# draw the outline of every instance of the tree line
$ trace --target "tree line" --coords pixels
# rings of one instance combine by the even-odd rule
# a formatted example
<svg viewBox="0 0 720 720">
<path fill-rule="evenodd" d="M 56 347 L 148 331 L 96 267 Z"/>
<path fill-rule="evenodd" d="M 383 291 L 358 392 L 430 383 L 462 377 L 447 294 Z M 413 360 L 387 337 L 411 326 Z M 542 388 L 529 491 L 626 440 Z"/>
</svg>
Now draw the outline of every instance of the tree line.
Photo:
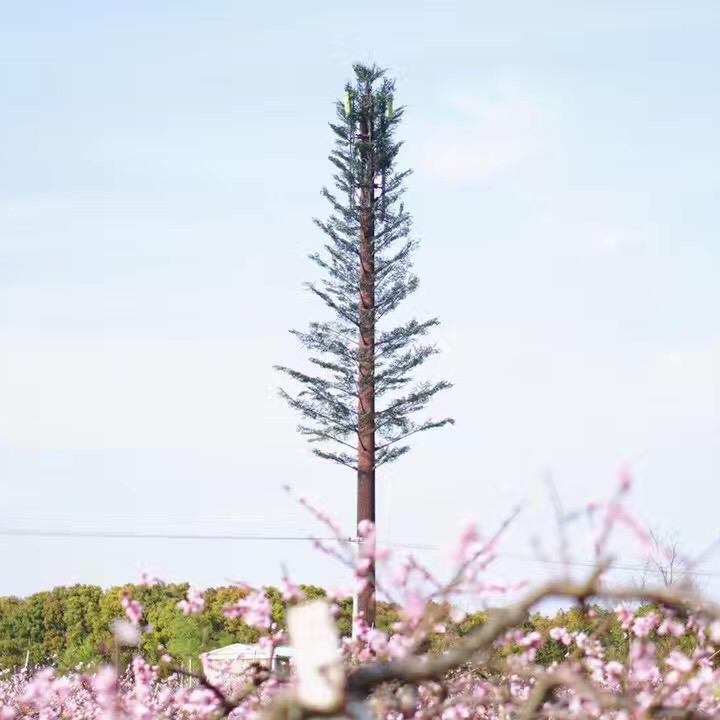
<svg viewBox="0 0 720 720">
<path fill-rule="evenodd" d="M 150 586 L 129 584 L 105 589 L 95 585 L 62 586 L 25 597 L 0 597 L 0 668 L 12 669 L 24 666 L 54 665 L 62 670 L 71 670 L 79 664 L 92 665 L 115 660 L 115 645 L 112 629 L 113 621 L 126 616 L 120 599 L 127 592 L 144 606 L 143 624 L 151 628 L 142 637 L 140 650 L 150 662 L 157 663 L 166 650 L 180 663 L 198 659 L 199 653 L 233 643 L 253 643 L 259 638 L 259 631 L 246 625 L 240 618 L 228 618 L 223 613 L 223 606 L 237 602 L 248 590 L 233 586 L 210 588 L 205 592 L 205 609 L 199 614 L 184 615 L 176 605 L 185 598 L 189 587 L 188 583 L 161 583 Z M 265 592 L 272 605 L 273 621 L 284 627 L 287 604 L 278 588 L 268 587 Z M 350 635 L 353 599 L 348 598 L 339 602 L 338 628 L 341 634 Z M 398 617 L 391 605 L 381 603 L 379 621 L 388 628 Z M 303 584 L 302 589 L 309 599 L 327 595 L 322 588 Z M 125 654 L 128 660 L 132 654 L 128 649 Z"/>
<path fill-rule="evenodd" d="M 120 597 L 127 592 L 144 605 L 144 624 L 151 628 L 142 637 L 140 650 L 150 663 L 158 663 L 163 652 L 171 653 L 178 664 L 197 663 L 202 652 L 238 642 L 251 643 L 258 639 L 259 631 L 246 625 L 240 618 L 227 618 L 222 611 L 225 605 L 236 602 L 248 592 L 241 587 L 227 586 L 208 589 L 205 594 L 205 610 L 195 615 L 184 615 L 176 605 L 187 595 L 188 583 L 164 583 L 148 587 L 131 584 L 104 589 L 95 585 L 62 586 L 24 598 L 0 596 L 0 669 L 13 669 L 28 666 L 54 665 L 64 672 L 80 665 L 92 666 L 117 660 L 112 630 L 113 621 L 125 616 Z M 552 638 L 549 631 L 554 627 L 564 627 L 570 632 L 595 633 L 600 623 L 604 628 L 603 643 L 612 657 L 622 660 L 627 656 L 629 641 L 614 612 L 596 607 L 589 613 L 581 608 L 572 608 L 549 616 L 538 613 L 528 617 L 522 628 L 526 632 L 539 632 L 545 641 L 536 660 L 545 665 L 561 660 L 567 650 L 562 643 Z M 462 621 L 446 624 L 442 631 L 430 634 L 425 649 L 431 652 L 441 652 L 453 646 L 487 620 L 489 611 L 469 613 Z M 381 601 L 377 607 L 377 628 L 390 633 L 400 617 L 399 607 Z M 280 627 L 284 627 L 288 604 L 276 587 L 268 587 L 265 592 L 272 605 L 272 618 Z M 353 599 L 346 598 L 338 602 L 337 626 L 341 636 L 350 636 Z M 678 645 L 687 652 L 692 652 L 691 639 L 687 638 L 663 638 L 658 649 L 662 655 Z M 308 599 L 325 596 L 325 589 L 303 584 L 302 589 Z M 126 649 L 119 660 L 129 661 L 134 651 Z M 639 612 L 652 612 L 651 605 Z"/>
</svg>

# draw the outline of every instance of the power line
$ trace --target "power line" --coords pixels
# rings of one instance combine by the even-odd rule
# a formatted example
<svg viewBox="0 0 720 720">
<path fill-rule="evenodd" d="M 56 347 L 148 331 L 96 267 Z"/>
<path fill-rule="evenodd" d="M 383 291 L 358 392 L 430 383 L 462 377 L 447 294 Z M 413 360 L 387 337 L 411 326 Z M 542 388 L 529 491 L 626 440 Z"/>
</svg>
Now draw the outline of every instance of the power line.
<svg viewBox="0 0 720 720">
<path fill-rule="evenodd" d="M 0 528 L 0 536 L 38 537 L 43 538 L 53 537 L 95 539 L 141 539 L 223 541 L 311 541 L 358 542 L 353 537 L 338 537 L 332 536 L 322 537 L 307 535 L 259 535 L 219 534 L 151 532 L 113 531 L 55 530 L 4 528 Z M 428 545 L 393 543 L 380 543 L 385 546 L 412 549 L 433 549 Z"/>
<path fill-rule="evenodd" d="M 115 538 L 149 540 L 338 540 L 333 537 L 317 538 L 306 535 L 244 535 L 185 533 L 139 532 L 129 532 L 125 530 L 29 530 L 12 528 L 0 529 L 0 535 L 18 535 L 28 537 L 56 537 L 79 538 Z M 342 538 L 348 541 L 352 538 Z"/>
<path fill-rule="evenodd" d="M 498 556 L 521 561 L 555 565 L 566 565 L 575 567 L 598 568 L 598 563 L 590 561 L 566 561 L 547 558 L 523 556 L 519 555 L 499 553 Z M 609 570 L 614 570 L 638 572 L 655 572 L 651 566 L 641 565 L 634 565 L 622 563 L 611 563 L 604 566 Z M 678 575 L 715 577 L 720 577 L 720 572 L 700 571 L 678 569 L 673 572 Z"/>
<path fill-rule="evenodd" d="M 192 540 L 205 541 L 232 541 L 311 542 L 317 541 L 330 542 L 357 542 L 355 538 L 330 536 L 322 537 L 306 535 L 273 535 L 212 533 L 214 534 L 155 532 L 59 530 L 28 529 L 16 528 L 0 528 L 0 536 L 51 538 L 102 539 Z M 553 565 L 564 565 L 573 567 L 596 568 L 598 563 L 591 561 L 575 560 L 567 561 L 538 557 L 533 557 L 509 553 L 498 553 L 497 557 L 533 563 Z M 607 570 L 638 572 L 652 572 L 652 568 L 642 565 L 633 565 L 629 563 L 618 562 L 606 565 Z M 439 550 L 438 546 L 420 544 L 387 542 L 378 544 L 385 547 L 433 551 Z M 720 572 L 685 570 L 676 570 L 677 575 L 701 577 L 720 577 Z"/>
</svg>

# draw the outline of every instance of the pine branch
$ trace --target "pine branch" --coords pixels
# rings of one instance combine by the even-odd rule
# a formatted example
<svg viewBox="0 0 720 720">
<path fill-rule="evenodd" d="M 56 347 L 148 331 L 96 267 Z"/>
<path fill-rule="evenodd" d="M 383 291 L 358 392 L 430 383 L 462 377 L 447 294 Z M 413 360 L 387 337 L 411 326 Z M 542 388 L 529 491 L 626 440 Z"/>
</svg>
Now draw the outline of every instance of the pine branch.
<svg viewBox="0 0 720 720">
<path fill-rule="evenodd" d="M 291 331 L 310 353 L 308 361 L 313 371 L 278 366 L 301 388 L 294 396 L 281 389 L 281 395 L 304 420 L 298 429 L 309 441 L 336 444 L 339 450 L 314 450 L 317 455 L 356 469 L 357 462 L 349 451 L 358 452 L 350 438 L 360 437 L 360 428 L 373 428 L 381 444 L 376 448 L 375 467 L 401 457 L 410 447 L 399 442 L 419 432 L 448 424 L 450 420 L 414 422 L 413 417 L 440 391 L 450 384 L 421 382 L 411 391 L 397 397 L 414 379 L 417 370 L 438 350 L 431 344 L 418 343 L 439 322 L 435 318 L 421 322 L 411 320 L 392 327 L 387 319 L 419 285 L 412 271 L 412 256 L 419 244 L 411 236 L 412 220 L 403 203 L 409 170 L 395 167 L 403 143 L 395 137 L 405 109 L 400 107 L 388 112 L 395 86 L 378 67 L 356 66 L 354 83 L 346 85 L 350 100 L 335 102 L 336 118 L 329 124 L 335 141 L 328 156 L 333 169 L 333 189 L 325 187 L 321 191 L 330 208 L 326 219 L 313 221 L 326 238 L 320 250 L 308 256 L 322 276 L 304 286 L 327 306 L 334 319 L 311 323 L 307 331 Z M 388 405 L 377 412 L 360 410 L 361 393 L 367 402 L 368 393 L 374 400 L 384 396 Z M 361 338 L 370 343 L 361 349 Z"/>
<path fill-rule="evenodd" d="M 376 447 L 376 450 L 381 451 L 388 447 L 413 435 L 430 429 L 439 428 L 449 424 L 454 424 L 455 420 L 449 417 L 439 421 L 435 421 L 429 420 L 419 425 L 399 436 L 393 438 L 383 444 Z"/>
<path fill-rule="evenodd" d="M 353 457 L 345 453 L 333 453 L 322 451 L 316 448 L 315 447 L 312 451 L 315 455 L 323 459 L 327 459 L 355 470 L 357 470 L 357 464 Z"/>
</svg>

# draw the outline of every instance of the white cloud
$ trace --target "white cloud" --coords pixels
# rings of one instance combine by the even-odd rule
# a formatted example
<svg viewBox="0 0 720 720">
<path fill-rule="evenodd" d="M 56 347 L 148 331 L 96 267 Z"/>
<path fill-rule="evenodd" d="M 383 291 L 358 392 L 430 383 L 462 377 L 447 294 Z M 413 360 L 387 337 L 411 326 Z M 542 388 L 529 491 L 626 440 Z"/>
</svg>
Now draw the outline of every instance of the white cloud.
<svg viewBox="0 0 720 720">
<path fill-rule="evenodd" d="M 584 247 L 589 254 L 600 257 L 610 257 L 622 252 L 639 246 L 642 241 L 641 231 L 619 224 L 615 225 L 606 223 L 591 223 L 585 225 L 581 232 L 581 237 Z"/>
<path fill-rule="evenodd" d="M 3 399 L 3 412 L 0 418 L 0 445 L 19 448 L 213 448 L 234 446 L 240 437 L 254 445 L 271 443 L 268 422 L 273 423 L 273 412 L 283 412 L 282 404 L 272 402 L 278 379 L 272 371 L 272 357 L 255 342 L 200 340 L 105 340 L 101 338 L 43 339 L 4 336 L 0 341 L 0 395 Z"/>
<path fill-rule="evenodd" d="M 544 246 L 565 257 L 573 257 L 579 253 L 593 259 L 614 259 L 651 249 L 653 241 L 653 229 L 646 218 L 640 218 L 623 205 L 621 196 L 614 192 L 581 189 L 553 188 L 545 186 L 541 192 L 529 192 L 534 205 L 538 210 L 533 223 L 542 234 Z"/>
<path fill-rule="evenodd" d="M 423 131 L 426 140 L 423 144 L 418 164 L 422 172 L 437 179 L 454 182 L 482 182 L 490 180 L 516 168 L 537 154 L 546 143 L 547 121 L 547 109 L 536 103 L 520 97 L 513 93 L 505 92 L 495 99 L 487 100 L 479 96 L 466 95 L 456 97 L 449 102 L 455 119 Z"/>
<path fill-rule="evenodd" d="M 700 348 L 676 348 L 657 353 L 648 367 L 645 385 L 645 396 L 650 414 L 655 417 L 677 420 L 690 419 L 697 420 L 708 419 L 720 421 L 720 346 L 708 346 Z"/>
</svg>

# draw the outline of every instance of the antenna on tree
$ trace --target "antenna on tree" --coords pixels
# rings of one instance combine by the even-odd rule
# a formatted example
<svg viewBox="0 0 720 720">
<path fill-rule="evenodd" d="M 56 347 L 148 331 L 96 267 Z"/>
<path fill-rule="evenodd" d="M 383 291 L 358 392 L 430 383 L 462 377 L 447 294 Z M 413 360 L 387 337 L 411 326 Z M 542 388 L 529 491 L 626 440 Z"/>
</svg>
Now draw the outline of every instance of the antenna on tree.
<svg viewBox="0 0 720 720">
<path fill-rule="evenodd" d="M 320 281 L 306 285 L 331 310 L 331 319 L 311 323 L 306 331 L 291 331 L 308 351 L 312 371 L 276 366 L 301 386 L 296 395 L 281 389 L 281 396 L 302 416 L 298 431 L 316 445 L 314 454 L 353 469 L 357 479 L 357 523 L 375 522 L 375 477 L 377 468 L 398 459 L 410 449 L 406 439 L 423 431 L 455 422 L 451 419 L 416 418 L 437 393 L 451 386 L 447 381 L 416 381 L 415 373 L 438 349 L 424 340 L 439 321 L 435 318 L 390 324 L 391 313 L 419 286 L 412 269 L 412 254 L 418 244 L 411 236 L 411 218 L 402 201 L 409 170 L 398 170 L 395 163 L 402 144 L 394 137 L 403 115 L 403 107 L 393 108 L 394 84 L 379 67 L 356 64 L 354 82 L 346 85 L 344 100 L 336 103 L 337 121 L 330 124 L 336 143 L 329 157 L 336 170 L 333 177 L 336 193 L 324 188 L 322 192 L 331 207 L 328 219 L 314 221 L 327 238 L 322 252 L 309 256 L 324 274 Z M 358 611 L 371 626 L 375 618 L 375 574 L 373 550 L 361 543 L 361 554 L 370 561 L 366 585 L 358 600 Z"/>
</svg>

